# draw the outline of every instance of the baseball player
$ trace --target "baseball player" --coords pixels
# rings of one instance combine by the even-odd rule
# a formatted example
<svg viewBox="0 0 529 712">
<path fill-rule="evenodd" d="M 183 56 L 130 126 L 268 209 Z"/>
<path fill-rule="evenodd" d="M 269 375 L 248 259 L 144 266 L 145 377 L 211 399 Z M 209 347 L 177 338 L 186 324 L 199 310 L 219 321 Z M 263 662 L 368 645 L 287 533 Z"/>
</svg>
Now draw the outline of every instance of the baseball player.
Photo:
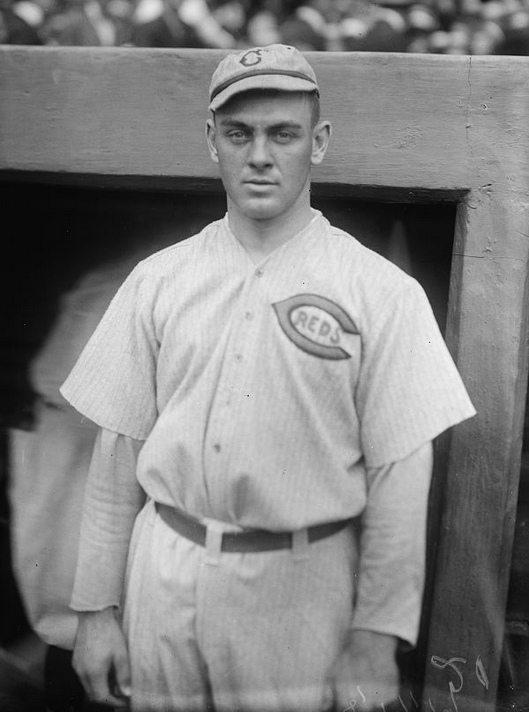
<svg viewBox="0 0 529 712">
<path fill-rule="evenodd" d="M 433 437 L 476 413 L 441 336 L 425 294 L 414 279 L 334 226 L 310 205 L 310 170 L 324 159 L 332 125 L 320 117 L 316 74 L 300 52 L 282 44 L 227 55 L 211 77 L 207 142 L 211 158 L 218 165 L 227 196 L 227 214 L 197 234 L 141 261 L 122 285 L 62 389 L 64 396 L 99 428 L 85 499 L 78 566 L 72 605 L 80 617 L 73 663 L 92 699 L 136 710 L 278 712 L 381 709 L 398 694 L 397 644 L 416 642 L 422 592 L 426 504 L 430 481 Z"/>
</svg>

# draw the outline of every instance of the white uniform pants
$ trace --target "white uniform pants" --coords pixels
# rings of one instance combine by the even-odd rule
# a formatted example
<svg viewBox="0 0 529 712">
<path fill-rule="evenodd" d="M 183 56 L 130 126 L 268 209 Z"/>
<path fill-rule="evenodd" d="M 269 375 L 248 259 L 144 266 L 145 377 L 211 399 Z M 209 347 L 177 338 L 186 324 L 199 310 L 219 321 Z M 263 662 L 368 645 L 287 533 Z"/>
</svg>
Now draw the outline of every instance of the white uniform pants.
<svg viewBox="0 0 529 712">
<path fill-rule="evenodd" d="M 320 712 L 332 706 L 332 691 L 327 679 L 328 673 L 341 648 L 352 618 L 354 576 L 357 562 L 356 534 L 349 526 L 335 535 L 310 545 L 300 537 L 293 550 L 255 553 L 219 553 L 218 537 L 208 531 L 208 548 L 203 548 L 178 535 L 158 516 L 152 502 L 148 502 L 136 521 L 129 558 L 124 619 L 132 670 L 132 710 L 139 712 L 189 712 L 211 710 L 218 712 Z"/>
</svg>

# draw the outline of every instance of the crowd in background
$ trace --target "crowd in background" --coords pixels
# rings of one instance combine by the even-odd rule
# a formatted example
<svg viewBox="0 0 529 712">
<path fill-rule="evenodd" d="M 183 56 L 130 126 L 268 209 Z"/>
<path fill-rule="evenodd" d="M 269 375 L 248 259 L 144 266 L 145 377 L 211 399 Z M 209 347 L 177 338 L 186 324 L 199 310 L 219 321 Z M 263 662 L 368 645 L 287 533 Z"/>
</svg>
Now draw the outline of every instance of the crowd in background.
<svg viewBox="0 0 529 712">
<path fill-rule="evenodd" d="M 365 0 L 0 0 L 0 44 L 16 44 L 82 46 L 185 47 L 235 49 L 281 42 L 293 45 L 303 51 L 376 51 L 486 55 L 529 55 L 529 0 L 394 0 L 376 3 Z"/>
</svg>

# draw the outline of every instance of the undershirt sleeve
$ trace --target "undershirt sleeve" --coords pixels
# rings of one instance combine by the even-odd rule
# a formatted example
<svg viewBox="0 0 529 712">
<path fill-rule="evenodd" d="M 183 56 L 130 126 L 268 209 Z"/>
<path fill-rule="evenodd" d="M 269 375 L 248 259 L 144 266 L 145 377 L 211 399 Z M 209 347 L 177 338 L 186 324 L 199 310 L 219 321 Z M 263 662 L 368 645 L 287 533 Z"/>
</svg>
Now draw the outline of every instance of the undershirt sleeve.
<svg viewBox="0 0 529 712">
<path fill-rule="evenodd" d="M 395 636 L 414 646 L 418 635 L 424 584 L 427 510 L 433 460 L 432 447 L 430 441 L 404 459 L 379 468 L 370 468 L 367 473 L 368 499 L 362 518 L 359 569 L 352 628 L 365 630 Z"/>
<path fill-rule="evenodd" d="M 136 460 L 143 442 L 101 428 L 97 436 L 89 471 L 85 494 L 80 534 L 78 559 L 71 606 L 75 611 L 96 611 L 111 606 L 120 606 L 129 544 L 135 520 L 145 501 L 145 495 L 136 478 Z"/>
</svg>

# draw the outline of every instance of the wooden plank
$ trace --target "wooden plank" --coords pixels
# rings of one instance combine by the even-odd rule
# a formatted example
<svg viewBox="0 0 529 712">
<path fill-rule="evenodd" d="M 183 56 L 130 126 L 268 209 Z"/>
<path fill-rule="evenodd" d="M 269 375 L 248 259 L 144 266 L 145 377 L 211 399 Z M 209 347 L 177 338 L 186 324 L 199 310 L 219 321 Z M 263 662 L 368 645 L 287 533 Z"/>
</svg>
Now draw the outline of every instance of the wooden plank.
<svg viewBox="0 0 529 712">
<path fill-rule="evenodd" d="M 515 521 L 527 372 L 527 269 L 529 253 L 529 240 L 526 234 L 529 216 L 529 202 L 484 190 L 470 194 L 466 204 L 460 207 L 459 226 L 454 252 L 448 340 L 478 413 L 476 417 L 454 430 L 451 437 L 445 498 L 436 566 L 433 603 L 431 610 L 423 709 L 493 712 L 496 707 L 496 690 L 503 639 L 511 549 Z"/>
<path fill-rule="evenodd" d="M 206 151 L 202 127 L 207 114 L 207 88 L 213 68 L 224 53 L 216 50 L 162 50 L 131 48 L 26 48 L 0 47 L 0 84 L 4 98 L 0 108 L 0 170 L 33 171 L 88 175 L 143 176 L 169 181 L 176 176 L 190 180 L 218 177 Z M 529 73 L 527 58 L 504 58 L 364 53 L 309 53 L 321 83 L 325 114 L 333 121 L 335 132 L 327 159 L 315 173 L 315 183 L 440 189 L 469 188 L 487 184 L 498 158 L 510 152 L 523 133 L 523 118 Z"/>
</svg>

